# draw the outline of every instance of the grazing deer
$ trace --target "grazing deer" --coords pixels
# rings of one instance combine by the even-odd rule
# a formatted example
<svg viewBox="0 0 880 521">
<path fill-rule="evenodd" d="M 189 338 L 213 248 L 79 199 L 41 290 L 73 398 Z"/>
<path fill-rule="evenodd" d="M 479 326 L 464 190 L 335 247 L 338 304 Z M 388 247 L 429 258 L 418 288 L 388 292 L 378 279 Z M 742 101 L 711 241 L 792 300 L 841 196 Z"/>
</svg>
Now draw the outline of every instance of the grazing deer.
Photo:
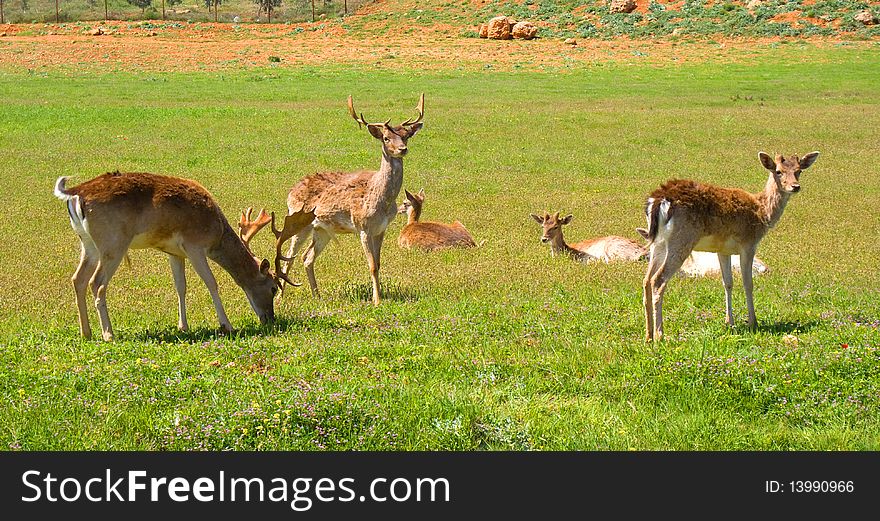
<svg viewBox="0 0 880 521">
<path fill-rule="evenodd" d="M 814 163 L 820 153 L 814 151 L 802 157 L 777 155 L 775 160 L 762 151 L 758 156 L 762 164 L 770 173 L 763 192 L 752 194 L 739 189 L 725 188 L 689 180 L 671 180 L 650 194 L 646 206 L 648 229 L 637 229 L 650 243 L 651 256 L 644 283 L 644 302 L 646 321 L 646 341 L 661 340 L 663 335 L 662 312 L 663 293 L 669 280 L 679 269 L 693 250 L 717 253 L 725 291 L 727 324 L 734 324 L 731 300 L 732 282 L 731 255 L 740 254 L 740 263 L 748 311 L 748 326 L 753 329 L 757 326 L 753 301 L 752 266 L 758 243 L 779 220 L 791 195 L 800 191 L 799 178 L 802 172 Z"/>
<path fill-rule="evenodd" d="M 399 236 L 398 243 L 401 248 L 407 248 L 418 247 L 428 251 L 457 247 L 464 248 L 477 247 L 476 243 L 471 235 L 461 222 L 456 221 L 451 224 L 430 221 L 424 222 L 419 221 L 425 197 L 423 188 L 418 194 L 412 194 L 404 189 L 406 199 L 399 208 L 398 213 L 407 214 L 407 223 L 402 229 Z"/>
<path fill-rule="evenodd" d="M 565 254 L 580 262 L 626 260 L 642 260 L 646 254 L 646 250 L 633 240 L 617 236 L 607 236 L 584 241 L 570 245 L 564 240 L 562 226 L 569 224 L 573 218 L 572 214 L 560 219 L 559 212 L 552 214 L 545 212 L 543 216 L 530 214 L 535 221 L 542 225 L 543 231 L 541 242 L 550 243 L 552 255 Z"/>
<path fill-rule="evenodd" d="M 360 125 L 365 125 L 369 133 L 383 144 L 379 171 L 337 172 L 320 172 L 304 178 L 290 190 L 287 198 L 290 214 L 304 207 L 314 208 L 315 217 L 313 222 L 299 231 L 292 240 L 286 260 L 288 270 L 290 263 L 311 233 L 312 241 L 302 258 L 313 295 L 318 295 L 318 288 L 314 273 L 314 262 L 336 233 L 358 233 L 371 273 L 373 304 L 378 305 L 380 301 L 379 279 L 380 253 L 386 229 L 397 213 L 396 199 L 401 189 L 403 180 L 403 158 L 408 151 L 407 141 L 423 127 L 424 97 L 422 93 L 417 108 L 418 116 L 393 127 L 388 120 L 383 123 L 370 123 L 355 112 L 351 96 L 347 99 L 350 116 Z"/>
<path fill-rule="evenodd" d="M 71 224 L 81 242 L 81 261 L 72 279 L 76 295 L 81 335 L 87 339 L 91 337 L 86 300 L 86 288 L 91 285 L 104 339 L 111 342 L 113 334 L 106 303 L 106 293 L 109 282 L 129 249 L 155 248 L 168 254 L 178 298 L 179 310 L 178 328 L 188 330 L 185 303 L 186 286 L 184 260 L 188 258 L 209 290 L 222 330 L 230 333 L 232 329 L 221 302 L 216 281 L 207 262 L 208 257 L 226 270 L 244 291 L 252 308 L 263 324 L 274 320 L 273 297 L 279 288 L 281 278 L 273 273 L 268 260 L 259 261 L 249 250 L 248 242 L 264 223 L 250 226 L 241 237 L 236 235 L 210 193 L 195 181 L 144 173 L 121 173 L 117 171 L 101 175 L 72 188 L 66 188 L 66 176 L 57 180 L 53 194 L 66 202 Z"/>
</svg>

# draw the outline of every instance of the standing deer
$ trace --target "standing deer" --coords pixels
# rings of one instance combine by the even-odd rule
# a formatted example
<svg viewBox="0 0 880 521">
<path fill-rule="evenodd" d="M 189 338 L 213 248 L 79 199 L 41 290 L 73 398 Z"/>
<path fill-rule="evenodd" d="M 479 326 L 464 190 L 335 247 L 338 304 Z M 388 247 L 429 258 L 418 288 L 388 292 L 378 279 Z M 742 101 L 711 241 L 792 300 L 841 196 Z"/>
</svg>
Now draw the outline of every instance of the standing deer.
<svg viewBox="0 0 880 521">
<path fill-rule="evenodd" d="M 476 243 L 471 235 L 461 222 L 456 221 L 451 224 L 429 221 L 425 222 L 419 221 L 425 199 L 425 194 L 423 189 L 414 195 L 404 189 L 406 199 L 398 209 L 398 213 L 403 213 L 407 215 L 407 223 L 402 229 L 399 236 L 398 243 L 401 248 L 408 248 L 417 247 L 429 251 L 457 247 L 464 248 L 477 247 Z"/>
<path fill-rule="evenodd" d="M 386 229 L 397 213 L 396 199 L 401 189 L 403 180 L 403 157 L 407 154 L 407 141 L 421 129 L 424 110 L 424 93 L 417 106 L 418 116 L 393 127 L 388 120 L 383 123 L 371 123 L 355 112 L 351 96 L 347 99 L 350 116 L 360 125 L 365 125 L 369 133 L 383 144 L 379 171 L 337 172 L 320 172 L 304 178 L 289 191 L 287 200 L 290 214 L 304 207 L 314 208 L 315 217 L 313 222 L 299 231 L 292 241 L 285 260 L 289 269 L 290 263 L 311 233 L 313 239 L 302 258 L 313 295 L 318 296 L 318 288 L 314 273 L 314 262 L 336 233 L 358 233 L 367 260 L 372 280 L 372 301 L 377 306 L 380 301 L 379 274 L 381 249 Z"/>
<path fill-rule="evenodd" d="M 633 240 L 617 236 L 607 236 L 584 241 L 570 245 L 564 240 L 562 227 L 570 223 L 573 218 L 572 214 L 560 219 L 559 212 L 552 214 L 545 212 L 543 216 L 530 214 L 535 221 L 542 225 L 543 232 L 541 242 L 550 243 L 552 255 L 565 254 L 580 262 L 626 260 L 634 261 L 644 259 L 647 250 Z"/>
<path fill-rule="evenodd" d="M 90 285 L 93 293 L 104 340 L 114 340 L 106 302 L 106 293 L 109 282 L 129 249 L 155 248 L 168 254 L 179 303 L 179 329 L 188 330 L 185 303 L 186 286 L 184 260 L 188 258 L 209 290 L 222 330 L 229 333 L 233 330 L 221 302 L 216 281 L 207 262 L 208 257 L 226 270 L 244 291 L 253 310 L 264 324 L 274 320 L 273 298 L 285 276 L 273 274 L 268 260 L 259 261 L 249 250 L 248 242 L 266 222 L 257 223 L 247 228 L 241 237 L 237 236 L 210 193 L 195 181 L 144 173 L 121 173 L 117 171 L 101 175 L 72 188 L 66 188 L 67 177 L 57 179 L 54 191 L 55 196 L 66 202 L 71 224 L 81 242 L 81 261 L 72 279 L 76 295 L 81 335 L 87 339 L 91 337 L 86 300 L 86 288 Z"/>
<path fill-rule="evenodd" d="M 662 312 L 663 293 L 669 280 L 676 273 L 693 250 L 717 253 L 725 291 L 726 307 L 726 321 L 731 326 L 734 322 L 731 299 L 732 283 L 731 255 L 740 254 L 740 263 L 748 311 L 748 324 L 751 329 L 757 327 L 753 299 L 752 265 L 758 243 L 779 220 L 791 195 L 800 191 L 799 177 L 802 171 L 810 167 L 818 157 L 819 152 L 812 152 L 799 159 L 796 155 L 786 157 L 777 155 L 775 160 L 761 151 L 758 156 L 762 164 L 770 173 L 763 191 L 755 194 L 732 188 L 724 188 L 689 180 L 671 180 L 650 194 L 646 206 L 648 229 L 637 230 L 650 242 L 651 255 L 644 283 L 644 302 L 646 321 L 646 341 L 661 340 L 663 335 Z"/>
</svg>

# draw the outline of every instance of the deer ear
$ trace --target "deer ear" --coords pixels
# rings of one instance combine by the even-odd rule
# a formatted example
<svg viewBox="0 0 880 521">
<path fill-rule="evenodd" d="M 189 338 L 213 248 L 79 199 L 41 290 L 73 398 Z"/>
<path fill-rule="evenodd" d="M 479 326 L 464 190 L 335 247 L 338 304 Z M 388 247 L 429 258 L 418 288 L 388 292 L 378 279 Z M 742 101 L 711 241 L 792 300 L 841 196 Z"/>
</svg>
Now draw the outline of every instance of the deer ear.
<svg viewBox="0 0 880 521">
<path fill-rule="evenodd" d="M 808 168 L 815 162 L 819 155 L 819 151 L 815 151 L 806 155 L 800 160 L 799 165 L 802 171 Z"/>
<path fill-rule="evenodd" d="M 374 138 L 378 139 L 382 139 L 384 136 L 383 129 L 385 124 L 368 124 L 367 129 Z"/>
<path fill-rule="evenodd" d="M 774 171 L 776 170 L 776 163 L 769 155 L 762 151 L 763 152 L 759 152 L 759 158 L 762 164 L 767 170 Z"/>
<path fill-rule="evenodd" d="M 423 200 L 424 200 L 425 196 L 425 193 L 423 188 L 419 190 L 418 197 Z"/>
<path fill-rule="evenodd" d="M 644 228 L 636 228 L 636 230 L 644 239 L 649 240 L 650 238 L 648 230 Z"/>
<path fill-rule="evenodd" d="M 423 126 L 423 122 L 420 122 L 405 126 L 408 134 L 407 138 L 411 137 L 416 134 L 419 130 L 421 130 Z"/>
<path fill-rule="evenodd" d="M 569 224 L 572 220 L 573 219 L 573 215 L 570 214 L 565 217 L 566 218 L 560 219 L 560 223 L 564 225 L 565 225 Z"/>
<path fill-rule="evenodd" d="M 413 201 L 416 199 L 415 196 L 406 190 L 404 190 L 406 198 L 410 201 L 412 202 Z"/>
<path fill-rule="evenodd" d="M 534 220 L 540 224 L 543 224 L 544 222 L 544 218 L 540 216 L 534 214 L 530 214 L 530 215 Z"/>
<path fill-rule="evenodd" d="M 263 275 L 267 274 L 270 268 L 270 263 L 267 259 L 263 259 L 260 265 L 260 270 Z"/>
</svg>

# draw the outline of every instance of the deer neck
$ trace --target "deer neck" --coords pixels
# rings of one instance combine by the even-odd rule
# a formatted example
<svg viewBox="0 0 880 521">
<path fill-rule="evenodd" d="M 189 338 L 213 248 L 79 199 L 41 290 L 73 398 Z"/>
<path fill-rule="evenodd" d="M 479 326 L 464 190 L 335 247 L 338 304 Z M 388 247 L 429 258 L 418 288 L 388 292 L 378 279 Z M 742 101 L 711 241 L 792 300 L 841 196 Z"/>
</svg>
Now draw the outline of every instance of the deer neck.
<svg viewBox="0 0 880 521">
<path fill-rule="evenodd" d="M 768 229 L 774 227 L 781 217 L 783 213 L 791 194 L 785 192 L 779 189 L 772 173 L 771 172 L 763 191 L 756 196 Z"/>
<path fill-rule="evenodd" d="M 219 243 L 207 250 L 207 256 L 227 271 L 236 283 L 243 288 L 249 287 L 259 272 L 259 264 L 227 222 L 226 223 Z"/>
<path fill-rule="evenodd" d="M 417 223 L 420 219 L 421 209 L 411 205 L 407 212 L 407 224 Z"/>
<path fill-rule="evenodd" d="M 393 206 L 392 210 L 396 209 L 395 202 L 402 187 L 403 179 L 403 162 L 401 158 L 396 158 L 391 156 L 383 149 L 381 165 L 379 169 L 372 178 L 366 194 L 365 206 L 378 209 L 382 207 Z"/>
<path fill-rule="evenodd" d="M 573 248 L 566 243 L 561 232 L 559 234 L 554 237 L 551 242 L 551 251 L 554 255 L 563 254 L 577 258 L 581 256 L 582 252 Z"/>
</svg>

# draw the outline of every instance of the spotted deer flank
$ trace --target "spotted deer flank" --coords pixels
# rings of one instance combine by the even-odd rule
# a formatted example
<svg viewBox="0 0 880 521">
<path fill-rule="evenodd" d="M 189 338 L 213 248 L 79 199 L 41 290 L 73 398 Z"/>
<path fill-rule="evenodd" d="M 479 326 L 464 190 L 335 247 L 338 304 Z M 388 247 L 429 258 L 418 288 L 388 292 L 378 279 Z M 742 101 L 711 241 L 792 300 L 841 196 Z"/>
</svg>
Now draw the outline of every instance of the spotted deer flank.
<svg viewBox="0 0 880 521">
<path fill-rule="evenodd" d="M 535 221 L 542 225 L 542 234 L 541 241 L 550 244 L 552 255 L 564 254 L 580 262 L 602 261 L 607 262 L 622 260 L 629 261 L 636 261 L 644 259 L 647 253 L 645 249 L 635 241 L 624 237 L 616 236 L 608 236 L 587 240 L 570 245 L 564 240 L 562 227 L 570 223 L 573 218 L 572 214 L 560 219 L 559 212 L 552 214 L 544 212 L 543 216 L 530 214 Z"/>
<path fill-rule="evenodd" d="M 756 249 L 767 232 L 777 224 L 791 196 L 800 191 L 800 178 L 802 171 L 810 167 L 818 157 L 818 152 L 809 153 L 803 157 L 777 155 L 775 159 L 762 151 L 758 157 L 769 175 L 763 191 L 754 194 L 735 188 L 725 188 L 690 180 L 671 180 L 652 192 L 647 199 L 646 210 L 648 229 L 637 230 L 649 241 L 651 254 L 644 282 L 643 300 L 646 320 L 646 341 L 661 340 L 663 335 L 662 302 L 667 283 L 679 270 L 694 250 L 716 253 L 725 290 L 727 324 L 733 325 L 734 321 L 731 302 L 732 280 L 731 255 L 739 255 L 748 312 L 748 326 L 755 329 L 757 323 L 754 309 L 752 273 Z"/>
<path fill-rule="evenodd" d="M 405 249 L 418 248 L 430 251 L 451 248 L 466 248 L 477 247 L 476 243 L 471 235 L 461 222 L 457 221 L 450 224 L 430 221 L 419 221 L 422 211 L 425 198 L 424 190 L 420 190 L 418 194 L 412 194 L 404 189 L 406 199 L 399 208 L 398 213 L 407 214 L 407 223 L 400 232 L 398 243 L 400 247 Z"/>
</svg>

